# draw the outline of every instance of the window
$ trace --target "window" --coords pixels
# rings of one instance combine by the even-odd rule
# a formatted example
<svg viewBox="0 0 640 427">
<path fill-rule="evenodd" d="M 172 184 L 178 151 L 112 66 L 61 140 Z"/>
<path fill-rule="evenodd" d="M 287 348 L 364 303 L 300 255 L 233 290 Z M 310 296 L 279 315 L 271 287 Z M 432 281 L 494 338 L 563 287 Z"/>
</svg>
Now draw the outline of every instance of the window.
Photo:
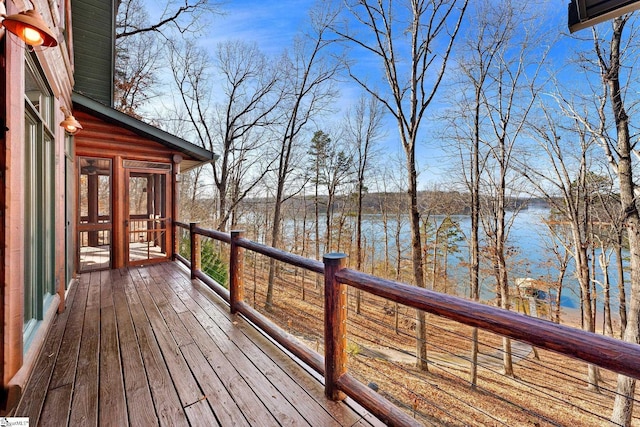
<svg viewBox="0 0 640 427">
<path fill-rule="evenodd" d="M 25 240 L 24 303 L 24 352 L 27 348 L 55 293 L 55 166 L 53 124 L 53 98 L 51 92 L 45 82 L 33 56 L 27 55 L 26 60 L 25 85 L 25 173 L 24 198 L 25 202 L 24 231 Z"/>
</svg>

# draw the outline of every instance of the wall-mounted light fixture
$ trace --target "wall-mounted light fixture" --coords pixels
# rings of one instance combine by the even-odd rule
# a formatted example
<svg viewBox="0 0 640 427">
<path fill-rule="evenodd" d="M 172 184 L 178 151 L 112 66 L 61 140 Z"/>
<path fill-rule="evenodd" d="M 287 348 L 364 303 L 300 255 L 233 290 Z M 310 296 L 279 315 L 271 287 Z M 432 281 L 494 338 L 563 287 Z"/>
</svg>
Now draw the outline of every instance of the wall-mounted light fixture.
<svg viewBox="0 0 640 427">
<path fill-rule="evenodd" d="M 65 115 L 65 119 L 59 125 L 64 128 L 66 132 L 72 135 L 76 134 L 79 130 L 83 128 L 82 126 L 68 110 L 63 106 L 59 108 L 61 109 Z"/>
<path fill-rule="evenodd" d="M 31 46 L 41 46 L 53 47 L 58 44 L 57 39 L 40 14 L 38 13 L 32 0 L 29 0 L 34 8 L 15 14 L 6 16 L 4 9 L 4 1 L 1 5 L 4 13 L 1 13 L 3 19 L 1 24 L 7 30 L 16 35 L 26 43 Z"/>
</svg>

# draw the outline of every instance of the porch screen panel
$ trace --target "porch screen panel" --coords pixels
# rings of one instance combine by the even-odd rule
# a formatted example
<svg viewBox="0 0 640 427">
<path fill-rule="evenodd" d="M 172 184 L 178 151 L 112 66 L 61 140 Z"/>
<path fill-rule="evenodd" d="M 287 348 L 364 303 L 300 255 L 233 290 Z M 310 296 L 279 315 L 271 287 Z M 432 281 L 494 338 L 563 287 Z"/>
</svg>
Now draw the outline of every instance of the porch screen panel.
<svg viewBox="0 0 640 427">
<path fill-rule="evenodd" d="M 107 269 L 111 267 L 112 241 L 111 187 L 112 183 L 112 159 L 81 157 L 78 160 L 80 173 L 78 182 L 79 200 L 79 216 L 80 222 L 78 226 L 79 236 L 79 251 L 80 255 L 79 266 L 81 272 Z"/>
<path fill-rule="evenodd" d="M 129 201 L 129 237 L 128 241 L 129 263 L 135 263 L 153 259 L 163 259 L 167 257 L 167 235 L 168 231 L 166 194 L 167 190 L 167 174 L 150 172 L 130 171 L 128 183 Z"/>
</svg>

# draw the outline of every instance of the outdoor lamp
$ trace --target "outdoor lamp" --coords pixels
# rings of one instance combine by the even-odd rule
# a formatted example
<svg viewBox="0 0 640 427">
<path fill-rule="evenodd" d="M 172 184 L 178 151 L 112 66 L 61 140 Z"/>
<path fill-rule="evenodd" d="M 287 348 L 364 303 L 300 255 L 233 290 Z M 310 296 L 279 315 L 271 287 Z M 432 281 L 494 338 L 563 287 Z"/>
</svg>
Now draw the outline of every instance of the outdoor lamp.
<svg viewBox="0 0 640 427">
<path fill-rule="evenodd" d="M 55 36 L 42 17 L 37 11 L 32 0 L 29 1 L 34 8 L 15 14 L 6 16 L 2 14 L 4 18 L 2 22 L 2 26 L 12 33 L 16 35 L 26 43 L 31 46 L 42 46 L 52 47 L 57 46 L 58 43 Z M 2 9 L 4 9 L 4 4 L 2 4 Z"/>
<path fill-rule="evenodd" d="M 64 128 L 66 132 L 72 135 L 76 134 L 79 130 L 83 128 L 82 126 L 69 111 L 67 111 L 65 107 L 60 107 L 65 115 L 65 119 L 59 125 Z"/>
</svg>

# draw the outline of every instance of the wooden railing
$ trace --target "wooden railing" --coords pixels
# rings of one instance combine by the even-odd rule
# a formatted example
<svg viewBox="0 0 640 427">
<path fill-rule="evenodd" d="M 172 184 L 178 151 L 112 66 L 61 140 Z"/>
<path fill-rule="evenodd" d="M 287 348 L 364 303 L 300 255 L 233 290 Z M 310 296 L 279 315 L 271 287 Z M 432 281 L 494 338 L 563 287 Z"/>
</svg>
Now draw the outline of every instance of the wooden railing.
<svg viewBox="0 0 640 427">
<path fill-rule="evenodd" d="M 394 302 L 514 339 L 607 369 L 640 380 L 640 346 L 605 336 L 519 314 L 499 308 L 389 280 L 345 268 L 346 255 L 337 253 L 326 254 L 322 263 L 245 239 L 241 231 L 233 231 L 229 234 L 200 228 L 197 224 L 174 222 L 177 232 L 181 228 L 189 230 L 191 245 L 190 261 L 177 253 L 176 258 L 187 265 L 191 271 L 191 277 L 200 279 L 229 303 L 231 312 L 241 314 L 260 328 L 273 339 L 325 377 L 325 395 L 332 400 L 341 400 L 349 396 L 386 423 L 393 425 L 417 425 L 416 420 L 349 374 L 347 367 L 346 321 L 347 317 L 346 288 L 350 286 Z M 324 328 L 325 345 L 324 357 L 299 342 L 244 301 L 243 264 L 244 248 L 285 263 L 324 275 L 325 290 Z M 229 291 L 221 286 L 200 270 L 200 235 L 230 244 Z"/>
</svg>

